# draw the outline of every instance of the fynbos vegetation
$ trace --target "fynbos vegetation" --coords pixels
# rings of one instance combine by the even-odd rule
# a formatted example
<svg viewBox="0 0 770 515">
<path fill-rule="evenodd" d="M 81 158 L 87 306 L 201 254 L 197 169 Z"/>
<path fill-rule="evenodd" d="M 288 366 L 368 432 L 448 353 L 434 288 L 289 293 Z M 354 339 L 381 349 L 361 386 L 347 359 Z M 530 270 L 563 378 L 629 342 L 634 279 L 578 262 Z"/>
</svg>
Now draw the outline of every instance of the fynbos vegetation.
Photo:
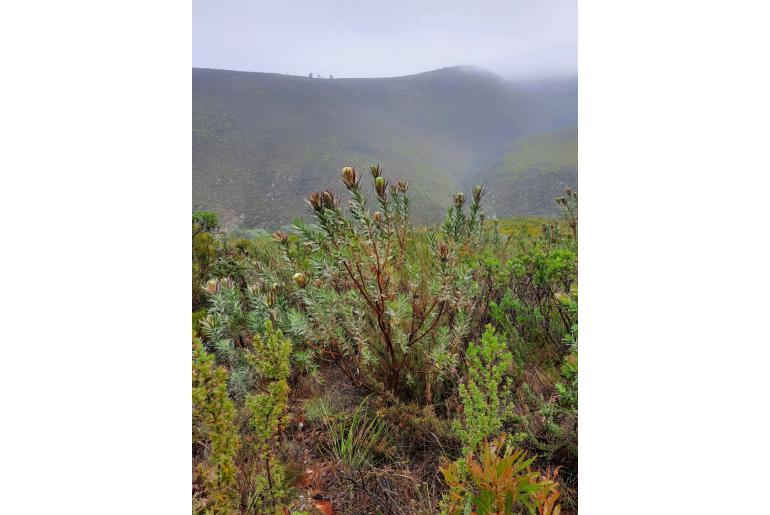
<svg viewBox="0 0 770 515">
<path fill-rule="evenodd" d="M 313 222 L 295 221 L 293 228 L 249 240 L 219 231 L 216 215 L 198 212 L 193 217 L 193 511 L 200 513 L 575 513 L 577 506 L 577 195 L 570 187 L 556 203 L 564 213 L 563 220 L 489 220 L 484 213 L 485 189 L 481 186 L 453 195 L 442 224 L 430 227 L 412 225 L 409 182 L 389 178 L 378 164 L 364 174 L 348 166 L 340 174 L 345 199 L 330 189 L 309 194 L 306 203 Z"/>
</svg>

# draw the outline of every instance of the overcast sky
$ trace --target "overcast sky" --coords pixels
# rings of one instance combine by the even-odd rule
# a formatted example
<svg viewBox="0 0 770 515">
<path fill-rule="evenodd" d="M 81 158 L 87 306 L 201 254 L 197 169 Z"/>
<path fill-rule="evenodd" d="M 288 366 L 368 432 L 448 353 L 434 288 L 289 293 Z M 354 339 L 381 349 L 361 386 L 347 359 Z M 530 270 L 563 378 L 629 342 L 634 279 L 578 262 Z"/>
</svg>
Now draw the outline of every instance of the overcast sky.
<svg viewBox="0 0 770 515">
<path fill-rule="evenodd" d="M 453 65 L 477 65 L 509 78 L 537 78 L 577 74 L 577 0 L 414 0 L 410 1 L 328 0 L 193 0 L 193 66 L 236 70 L 287 73 L 294 75 L 318 74 L 339 77 L 380 77 L 405 75 Z"/>
</svg>

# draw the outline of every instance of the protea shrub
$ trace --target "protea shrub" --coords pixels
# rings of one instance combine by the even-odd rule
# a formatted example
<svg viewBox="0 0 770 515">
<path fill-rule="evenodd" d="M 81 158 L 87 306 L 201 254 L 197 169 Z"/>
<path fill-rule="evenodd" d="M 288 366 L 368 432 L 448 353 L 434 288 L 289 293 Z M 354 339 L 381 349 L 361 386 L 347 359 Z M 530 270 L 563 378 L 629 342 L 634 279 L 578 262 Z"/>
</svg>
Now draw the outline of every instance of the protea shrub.
<svg viewBox="0 0 770 515">
<path fill-rule="evenodd" d="M 345 210 L 332 192 L 310 193 L 307 202 L 315 221 L 314 227 L 299 221 L 294 225 L 299 238 L 295 246 L 284 245 L 287 260 L 296 266 L 294 273 L 298 306 L 290 316 L 292 333 L 306 341 L 320 358 L 337 364 L 355 385 L 375 391 L 389 391 L 395 395 L 430 400 L 438 382 L 452 380 L 446 373 L 439 373 L 432 358 L 443 353 L 456 357 L 464 352 L 465 338 L 479 314 L 481 289 L 474 283 L 471 263 L 461 251 L 471 239 L 478 239 L 484 228 L 479 219 L 483 189 L 479 186 L 473 190 L 471 212 L 465 214 L 463 193 L 456 194 L 449 229 L 440 233 L 415 230 L 409 219 L 408 181 L 398 181 L 390 186 L 381 166 L 370 167 L 375 208 L 370 210 L 357 170 L 352 167 L 343 167 L 340 179 L 350 195 Z"/>
</svg>

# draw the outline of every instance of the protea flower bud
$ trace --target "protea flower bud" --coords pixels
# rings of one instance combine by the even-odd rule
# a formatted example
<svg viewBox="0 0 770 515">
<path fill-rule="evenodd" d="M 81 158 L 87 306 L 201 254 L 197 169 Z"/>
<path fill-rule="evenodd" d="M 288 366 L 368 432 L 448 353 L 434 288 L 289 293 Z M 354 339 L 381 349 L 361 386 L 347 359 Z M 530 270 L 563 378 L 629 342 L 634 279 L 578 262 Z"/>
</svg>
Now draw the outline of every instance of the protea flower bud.
<svg viewBox="0 0 770 515">
<path fill-rule="evenodd" d="M 378 163 L 377 165 L 369 167 L 372 175 L 374 179 L 376 179 L 381 176 L 381 169 L 379 165 Z"/>
<path fill-rule="evenodd" d="M 339 198 L 335 196 L 332 192 L 328 191 L 324 191 L 322 195 L 323 199 L 323 204 L 326 209 L 335 209 L 339 207 Z"/>
<path fill-rule="evenodd" d="M 307 281 L 303 273 L 299 272 L 298 272 L 293 275 L 293 278 L 295 282 L 300 288 L 304 288 L 306 286 L 307 282 Z"/>
<path fill-rule="evenodd" d="M 439 246 L 439 255 L 442 261 L 446 261 L 446 260 L 448 256 L 448 251 L 449 251 L 448 247 L 445 243 L 441 243 Z"/>
<path fill-rule="evenodd" d="M 401 181 L 401 180 L 397 182 L 398 190 L 402 193 L 406 193 L 406 192 L 408 188 L 408 181 Z"/>
<path fill-rule="evenodd" d="M 288 242 L 289 238 L 288 234 L 283 231 L 278 231 L 273 234 L 275 241 L 281 244 L 285 244 Z"/>
<path fill-rule="evenodd" d="M 481 185 L 476 185 L 473 189 L 473 197 L 475 202 L 478 204 L 485 193 Z"/>
<path fill-rule="evenodd" d="M 459 209 L 463 207 L 465 202 L 464 194 L 461 192 L 457 192 L 454 197 L 455 207 Z"/>
<path fill-rule="evenodd" d="M 566 187 L 566 192 L 567 196 L 571 196 L 573 191 L 570 186 Z"/>
<path fill-rule="evenodd" d="M 380 197 L 384 197 L 386 193 L 387 182 L 385 181 L 383 177 L 379 176 L 375 178 L 375 189 L 377 193 Z"/>
<path fill-rule="evenodd" d="M 342 181 L 349 190 L 357 187 L 359 182 L 356 171 L 353 167 L 347 166 L 342 169 Z"/>
<path fill-rule="evenodd" d="M 319 192 L 314 192 L 310 194 L 307 203 L 316 211 L 321 211 L 323 206 L 322 204 L 321 195 Z"/>
<path fill-rule="evenodd" d="M 373 220 L 377 223 L 381 223 L 383 219 L 382 214 L 381 212 L 377 211 L 375 211 L 372 216 L 373 216 Z"/>
</svg>

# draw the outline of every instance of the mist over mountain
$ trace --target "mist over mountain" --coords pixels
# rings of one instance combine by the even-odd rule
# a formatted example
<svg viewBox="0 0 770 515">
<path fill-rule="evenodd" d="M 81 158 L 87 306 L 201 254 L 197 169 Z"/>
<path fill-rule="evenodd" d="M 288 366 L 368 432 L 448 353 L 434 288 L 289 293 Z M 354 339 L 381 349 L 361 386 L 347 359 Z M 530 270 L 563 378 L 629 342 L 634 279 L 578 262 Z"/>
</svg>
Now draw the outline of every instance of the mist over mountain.
<svg viewBox="0 0 770 515">
<path fill-rule="evenodd" d="M 341 167 L 352 164 L 365 173 L 370 165 L 380 163 L 388 180 L 409 179 L 415 223 L 432 223 L 441 219 L 453 193 L 480 181 L 490 193 L 487 212 L 500 217 L 516 214 L 548 215 L 557 212 L 553 198 L 561 193 L 565 184 L 577 187 L 577 80 L 573 79 L 512 82 L 479 68 L 459 66 L 404 77 L 353 79 L 307 77 L 194 68 L 192 72 L 193 120 L 193 208 L 217 211 L 229 225 L 276 228 L 305 213 L 304 199 L 312 191 L 328 189 L 343 193 L 338 178 Z"/>
</svg>

